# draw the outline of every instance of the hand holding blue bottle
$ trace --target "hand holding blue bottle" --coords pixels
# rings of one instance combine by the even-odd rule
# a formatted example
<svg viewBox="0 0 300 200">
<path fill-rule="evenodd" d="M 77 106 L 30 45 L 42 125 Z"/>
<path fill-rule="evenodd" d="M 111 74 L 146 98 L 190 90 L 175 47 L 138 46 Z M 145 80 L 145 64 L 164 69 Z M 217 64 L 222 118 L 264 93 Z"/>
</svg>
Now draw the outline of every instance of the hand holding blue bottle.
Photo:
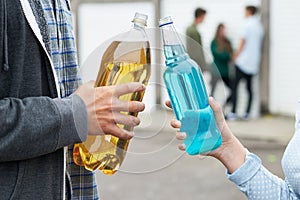
<svg viewBox="0 0 300 200">
<path fill-rule="evenodd" d="M 245 151 L 243 145 L 239 141 L 233 134 L 229 128 L 225 120 L 222 110 L 221 106 L 211 97 L 209 99 L 209 104 L 213 111 L 216 122 L 218 127 L 221 132 L 222 139 L 222 143 L 220 147 L 213 151 L 211 151 L 203 155 L 214 157 L 222 162 L 225 167 L 227 168 L 230 173 L 233 172 L 244 163 L 245 157 Z M 182 123 L 176 119 L 172 119 L 171 123 L 172 128 L 181 129 Z M 176 134 L 176 138 L 181 141 L 185 140 L 187 136 L 185 132 L 178 131 Z M 186 151 L 186 146 L 183 142 L 178 145 L 179 150 Z M 167 100 L 166 105 L 171 108 L 171 102 Z"/>
</svg>

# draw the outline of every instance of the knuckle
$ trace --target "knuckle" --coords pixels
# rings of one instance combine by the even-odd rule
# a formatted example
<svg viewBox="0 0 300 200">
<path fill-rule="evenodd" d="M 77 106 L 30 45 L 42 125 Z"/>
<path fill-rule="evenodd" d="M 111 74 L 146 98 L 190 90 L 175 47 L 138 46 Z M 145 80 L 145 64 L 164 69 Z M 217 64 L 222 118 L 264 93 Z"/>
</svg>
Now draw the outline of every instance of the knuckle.
<svg viewBox="0 0 300 200">
<path fill-rule="evenodd" d="M 102 130 L 106 133 L 108 130 L 108 124 L 107 123 L 99 122 L 99 124 Z"/>
<path fill-rule="evenodd" d="M 138 107 L 138 105 L 136 101 L 133 101 L 129 102 L 129 110 L 132 111 L 137 111 Z"/>
<path fill-rule="evenodd" d="M 130 107 L 132 111 L 143 111 L 145 108 L 145 104 L 141 102 L 136 101 L 132 101 L 131 103 L 130 101 Z"/>
<path fill-rule="evenodd" d="M 106 104 L 105 108 L 107 108 L 105 110 L 109 111 L 110 114 L 110 111 L 114 110 L 113 109 L 113 105 L 111 103 L 107 103 L 109 104 Z"/>
<path fill-rule="evenodd" d="M 119 105 L 121 108 L 120 109 L 124 111 L 131 111 L 131 106 L 130 102 L 120 102 Z"/>
<path fill-rule="evenodd" d="M 112 95 L 114 91 L 114 90 L 112 86 L 106 86 L 102 87 L 99 87 L 96 89 L 100 90 L 101 95 L 104 97 L 108 97 L 112 96 Z"/>
<path fill-rule="evenodd" d="M 115 120 L 116 121 L 114 116 L 115 115 L 112 114 L 108 115 L 107 120 L 107 122 L 110 124 L 115 124 Z"/>
<path fill-rule="evenodd" d="M 122 131 L 121 131 L 117 133 L 116 132 L 117 137 L 124 139 L 127 139 L 128 137 L 128 135 Z"/>
<path fill-rule="evenodd" d="M 108 123 L 107 123 L 103 126 L 105 127 L 102 127 L 103 130 L 105 134 L 113 134 L 114 131 L 113 130 L 112 124 Z"/>
<path fill-rule="evenodd" d="M 104 105 L 102 105 L 97 108 L 96 107 L 97 113 L 98 114 L 104 116 L 106 116 L 107 117 L 111 112 L 113 108 L 112 102 L 111 104 L 108 100 L 108 102 L 104 103 Z"/>
<path fill-rule="evenodd" d="M 123 85 L 125 93 L 127 93 L 131 92 L 131 87 L 130 83 L 126 83 L 128 84 Z"/>
</svg>

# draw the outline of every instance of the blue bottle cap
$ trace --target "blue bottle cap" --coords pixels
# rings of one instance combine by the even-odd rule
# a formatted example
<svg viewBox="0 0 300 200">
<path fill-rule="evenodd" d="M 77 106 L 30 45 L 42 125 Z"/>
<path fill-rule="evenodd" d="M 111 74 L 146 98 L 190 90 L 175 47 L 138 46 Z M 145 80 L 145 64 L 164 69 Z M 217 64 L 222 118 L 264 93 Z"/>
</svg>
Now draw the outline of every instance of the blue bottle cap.
<svg viewBox="0 0 300 200">
<path fill-rule="evenodd" d="M 173 24 L 173 21 L 171 17 L 169 15 L 168 17 L 162 18 L 159 20 L 159 27 L 161 27 L 169 24 Z"/>
</svg>

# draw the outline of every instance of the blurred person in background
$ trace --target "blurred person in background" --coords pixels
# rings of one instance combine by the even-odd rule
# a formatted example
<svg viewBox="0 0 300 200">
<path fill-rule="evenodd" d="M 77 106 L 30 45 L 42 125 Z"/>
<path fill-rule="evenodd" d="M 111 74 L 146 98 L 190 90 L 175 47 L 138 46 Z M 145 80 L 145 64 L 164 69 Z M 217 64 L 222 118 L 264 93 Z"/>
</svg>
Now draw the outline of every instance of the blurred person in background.
<svg viewBox="0 0 300 200">
<path fill-rule="evenodd" d="M 282 166 L 285 176 L 285 181 L 270 172 L 263 166 L 260 158 L 254 154 L 248 151 L 234 135 L 229 128 L 226 122 L 220 105 L 210 96 L 209 101 L 210 105 L 213 110 L 216 121 L 222 135 L 222 145 L 217 149 L 204 155 L 216 158 L 226 167 L 229 180 L 236 184 L 239 189 L 246 195 L 249 200 L 300 200 L 300 118 L 300 98 L 298 102 L 298 109 L 296 113 L 295 132 L 292 138 L 286 148 L 282 160 Z M 181 122 L 175 119 L 171 121 L 171 126 L 178 129 L 181 127 Z M 181 141 L 186 138 L 186 134 L 182 132 L 176 132 L 176 138 Z M 178 145 L 180 150 L 185 151 L 186 147 L 184 143 Z M 170 101 L 166 101 L 166 106 L 171 107 Z M 200 179 L 198 184 L 201 184 Z"/>
<path fill-rule="evenodd" d="M 263 27 L 258 16 L 256 16 L 258 8 L 252 5 L 248 5 L 245 9 L 245 14 L 246 20 L 244 28 L 242 34 L 242 38 L 238 48 L 234 55 L 233 59 L 235 63 L 235 80 L 233 85 L 232 102 L 232 110 L 227 116 L 228 120 L 237 120 L 236 107 L 237 109 L 238 96 L 237 92 L 238 86 L 241 80 L 245 80 L 248 94 L 248 99 L 246 111 L 241 118 L 245 119 L 249 119 L 252 103 L 253 98 L 252 83 L 253 77 L 258 74 L 261 61 L 261 52 L 262 48 L 264 31 L 263 32 Z"/>
<path fill-rule="evenodd" d="M 232 84 L 230 74 L 230 65 L 232 61 L 233 50 L 231 44 L 229 40 L 226 36 L 224 23 L 220 23 L 217 27 L 217 28 L 214 39 L 212 41 L 210 46 L 213 58 L 213 62 L 211 66 L 211 76 L 212 74 L 211 83 L 211 95 L 214 96 L 215 92 L 216 84 L 217 86 L 218 81 L 223 81 L 223 82 L 227 87 L 230 90 L 225 105 L 231 102 L 232 98 Z"/>
<path fill-rule="evenodd" d="M 207 70 L 206 61 L 203 50 L 202 42 L 202 38 L 200 33 L 197 28 L 197 26 L 201 24 L 204 20 L 206 15 L 206 10 L 202 8 L 196 8 L 194 12 L 194 19 L 193 23 L 189 26 L 187 27 L 186 32 L 186 37 L 187 35 L 186 42 L 186 48 L 187 52 L 192 59 L 199 65 L 202 70 Z"/>
</svg>

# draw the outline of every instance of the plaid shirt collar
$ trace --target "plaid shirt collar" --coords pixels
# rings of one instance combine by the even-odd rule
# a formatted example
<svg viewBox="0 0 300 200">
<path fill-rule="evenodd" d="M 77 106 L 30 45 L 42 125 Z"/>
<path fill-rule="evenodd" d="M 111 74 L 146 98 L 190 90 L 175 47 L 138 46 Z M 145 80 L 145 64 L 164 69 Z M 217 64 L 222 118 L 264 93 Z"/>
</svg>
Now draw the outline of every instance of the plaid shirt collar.
<svg viewBox="0 0 300 200">
<path fill-rule="evenodd" d="M 73 30 L 72 19 L 72 15 L 70 9 L 70 5 L 68 0 L 29 0 L 31 6 L 42 35 L 44 43 L 53 63 L 58 80 L 59 89 L 62 98 L 66 97 L 73 93 L 77 89 L 81 82 L 81 79 L 78 73 L 77 55 Z M 86 170 L 82 167 L 75 165 L 72 158 L 73 152 L 73 146 L 69 146 L 67 152 L 66 167 L 67 175 L 71 188 L 71 192 L 67 189 L 66 196 L 72 196 L 72 199 L 97 200 L 98 196 L 97 186 L 95 178 L 95 173 Z"/>
</svg>

